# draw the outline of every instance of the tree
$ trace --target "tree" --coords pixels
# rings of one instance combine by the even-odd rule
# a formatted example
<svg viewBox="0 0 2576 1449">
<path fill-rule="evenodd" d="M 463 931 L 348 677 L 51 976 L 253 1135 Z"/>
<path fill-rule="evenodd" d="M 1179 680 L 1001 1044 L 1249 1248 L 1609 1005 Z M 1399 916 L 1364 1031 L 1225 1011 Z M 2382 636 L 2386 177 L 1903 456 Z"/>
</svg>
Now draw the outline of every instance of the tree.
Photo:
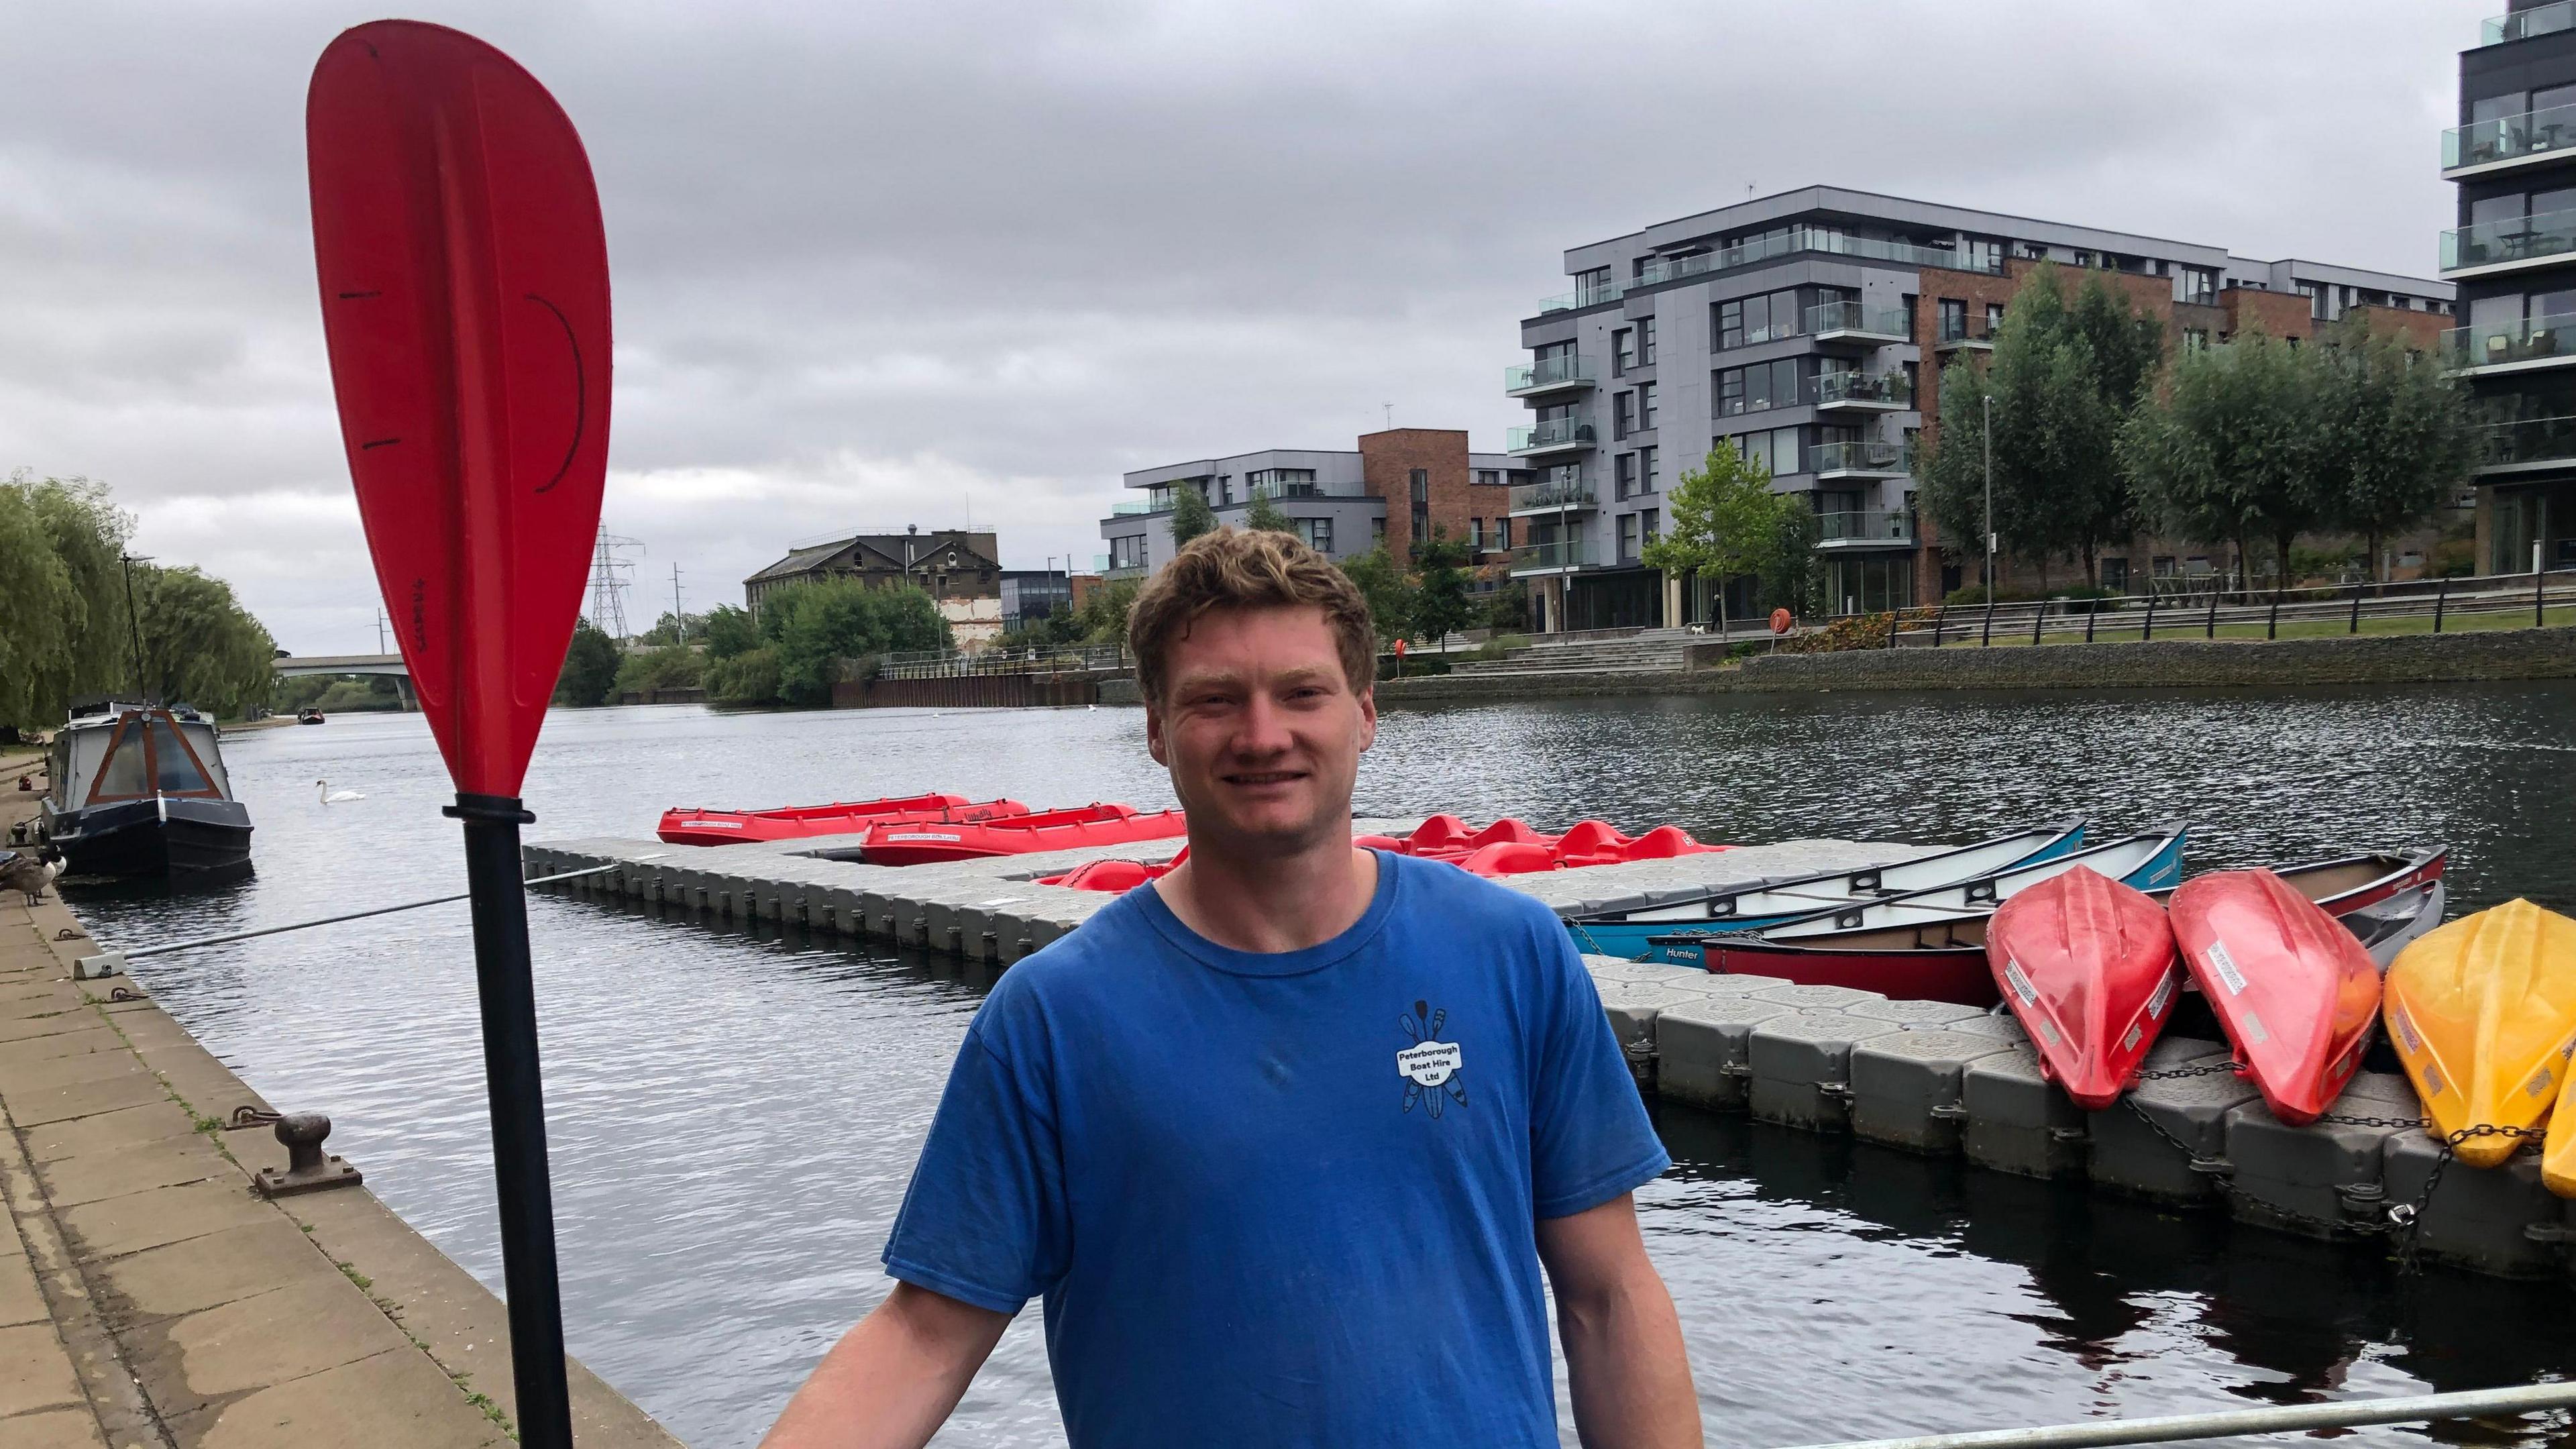
<svg viewBox="0 0 2576 1449">
<path fill-rule="evenodd" d="M 1196 483 L 1185 481 L 1174 485 L 1174 507 L 1171 525 L 1174 546 L 1176 550 L 1190 541 L 1217 528 L 1218 521 L 1204 494 Z"/>
<path fill-rule="evenodd" d="M 664 611 L 652 628 L 637 636 L 637 642 L 653 645 L 667 645 L 699 641 L 705 622 L 705 616 L 701 614 L 676 614 L 670 611 Z"/>
<path fill-rule="evenodd" d="M 2121 434 L 2124 463 L 2136 481 L 2141 506 L 2169 533 L 2214 542 L 2259 536 L 2272 540 L 2283 577 L 2287 576 L 2290 541 L 2318 521 L 2316 413 L 2320 399 L 2314 360 L 2252 328 L 2224 346 L 2188 352 L 2176 364 L 2163 395 L 2144 400 Z"/>
<path fill-rule="evenodd" d="M 1369 607 L 1375 631 L 1382 647 L 1403 636 L 1414 616 L 1414 584 L 1380 545 L 1367 553 L 1347 558 L 1339 565 L 1359 590 Z"/>
<path fill-rule="evenodd" d="M 1772 492 L 1768 465 L 1746 457 L 1733 447 L 1712 448 L 1698 468 L 1684 471 L 1667 498 L 1665 532 L 1642 551 L 1646 565 L 1672 574 L 1705 578 L 1714 587 L 1721 635 L 1726 630 L 1725 587 L 1728 579 L 1748 574 L 1761 575 L 1768 559 L 1775 569 L 1783 500 L 1812 518 L 1813 508 Z M 1765 593 L 1772 592 L 1768 580 L 1761 587 Z"/>
<path fill-rule="evenodd" d="M 1300 532 L 1295 521 L 1279 509 L 1265 491 L 1255 491 L 1245 521 L 1247 530 L 1296 534 Z"/>
<path fill-rule="evenodd" d="M 239 604 L 229 585 L 192 567 L 168 568 L 138 563 L 132 572 L 141 652 L 140 682 L 148 696 L 170 703 L 186 702 L 222 715 L 239 715 L 266 702 L 272 682 L 276 645 L 268 631 Z"/>
<path fill-rule="evenodd" d="M 621 696 L 626 692 L 646 693 L 662 690 L 703 687 L 707 664 L 697 650 L 678 643 L 668 643 L 646 650 L 625 654 L 615 677 L 614 688 Z"/>
<path fill-rule="evenodd" d="M 554 703 L 575 707 L 595 707 L 609 702 L 623 658 L 618 643 L 586 618 L 577 620 L 554 695 Z"/>
<path fill-rule="evenodd" d="M 51 728 L 62 723 L 77 631 L 73 618 L 75 595 L 65 566 L 55 551 L 25 487 L 14 485 L 0 488 L 0 599 L 7 602 L 0 610 L 0 725 L 30 730 Z"/>
<path fill-rule="evenodd" d="M 692 637 L 704 645 L 711 659 L 729 659 L 759 647 L 762 635 L 754 618 L 747 610 L 730 605 L 719 605 L 709 611 L 692 632 Z"/>
<path fill-rule="evenodd" d="M 1091 589 L 1073 616 L 1080 638 L 1089 645 L 1123 645 L 1126 641 L 1129 616 L 1141 588 L 1140 581 L 1122 578 Z"/>
<path fill-rule="evenodd" d="M 779 699 L 795 705 L 829 704 L 833 686 L 842 676 L 844 662 L 886 653 L 938 651 L 952 647 L 951 629 L 928 594 L 914 585 L 873 589 L 853 579 L 833 579 L 787 585 L 766 596 L 760 618 L 761 632 L 775 654 Z"/>
<path fill-rule="evenodd" d="M 2477 436 L 2465 394 L 2451 383 L 2433 357 L 2412 351 L 2394 336 L 2374 335 L 2360 319 L 2352 319 L 2328 347 L 2308 350 L 2322 395 L 2315 421 L 2317 456 L 2314 479 L 2320 520 L 2326 527 L 2363 536 L 2367 545 L 2371 578 L 2384 578 L 2381 541 L 2423 522 L 2464 478 L 2475 461 Z"/>
<path fill-rule="evenodd" d="M 1447 634 L 1469 626 L 1476 613 L 1469 592 L 1473 552 L 1463 539 L 1452 539 L 1443 527 L 1435 524 L 1428 539 L 1417 541 L 1412 552 L 1418 569 L 1408 620 L 1415 637 L 1439 641 L 1444 653 Z"/>
</svg>

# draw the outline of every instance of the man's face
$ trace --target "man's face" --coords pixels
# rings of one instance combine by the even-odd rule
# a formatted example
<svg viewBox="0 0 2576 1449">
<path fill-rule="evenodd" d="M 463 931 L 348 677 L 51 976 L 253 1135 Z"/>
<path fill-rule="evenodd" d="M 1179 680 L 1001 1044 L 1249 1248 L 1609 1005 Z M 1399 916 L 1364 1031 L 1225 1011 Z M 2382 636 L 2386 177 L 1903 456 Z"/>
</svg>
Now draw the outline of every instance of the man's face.
<svg viewBox="0 0 2576 1449">
<path fill-rule="evenodd" d="M 1265 855 L 1288 855 L 1346 830 L 1360 754 L 1374 742 L 1374 697 L 1352 690 L 1321 608 L 1283 607 L 1249 610 L 1215 609 L 1201 616 L 1169 652 L 1164 699 L 1147 712 L 1149 746 L 1155 759 L 1167 766 L 1199 846 Z"/>
</svg>

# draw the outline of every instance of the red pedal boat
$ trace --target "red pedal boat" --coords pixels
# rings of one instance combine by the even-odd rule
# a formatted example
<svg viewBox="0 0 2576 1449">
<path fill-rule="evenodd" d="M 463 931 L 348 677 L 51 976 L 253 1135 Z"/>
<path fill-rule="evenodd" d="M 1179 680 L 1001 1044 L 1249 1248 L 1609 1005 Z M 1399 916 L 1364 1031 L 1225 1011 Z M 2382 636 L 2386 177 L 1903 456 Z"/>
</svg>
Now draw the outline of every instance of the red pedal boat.
<svg viewBox="0 0 2576 1449">
<path fill-rule="evenodd" d="M 2107 1109 L 2135 1080 L 2141 1064 L 2168 1019 L 2183 978 L 2165 909 L 2144 893 L 2081 866 L 2010 897 L 1995 911 L 1985 933 L 1986 956 L 2005 1003 L 2025 1027 L 2039 1053 L 2043 1074 L 2055 1080 L 2077 1104 L 2089 1110 Z"/>
<path fill-rule="evenodd" d="M 1357 836 L 1355 845 L 1458 864 L 1474 873 L 1489 876 L 1624 863 L 1728 850 L 1728 846 L 1702 844 L 1675 825 L 1662 825 L 1632 839 L 1599 820 L 1582 820 L 1560 835 L 1549 835 L 1514 817 L 1505 817 L 1477 829 L 1456 815 L 1434 815 L 1404 837 Z"/>
<path fill-rule="evenodd" d="M 2326 1111 L 2359 1065 L 2380 1006 L 2382 979 L 2366 948 L 2328 912 L 2268 869 L 2217 872 L 2187 881 L 2173 894 L 2170 921 L 2187 965 L 2235 1049 L 2236 1057 L 2279 1121 L 2302 1126 Z"/>
<path fill-rule="evenodd" d="M 860 858 L 871 864 L 896 866 L 984 858 L 1175 838 L 1187 834 L 1184 814 L 1179 809 L 1145 813 L 1123 804 L 1095 804 L 1077 808 L 1021 814 L 975 822 L 892 822 L 872 827 L 859 843 Z"/>
<path fill-rule="evenodd" d="M 1028 806 L 1013 800 L 974 802 L 959 794 L 936 794 L 763 810 L 735 811 L 682 807 L 664 811 L 656 831 L 662 842 L 678 844 L 713 845 L 860 833 L 880 824 L 898 821 L 970 822 L 1029 814 Z"/>
</svg>

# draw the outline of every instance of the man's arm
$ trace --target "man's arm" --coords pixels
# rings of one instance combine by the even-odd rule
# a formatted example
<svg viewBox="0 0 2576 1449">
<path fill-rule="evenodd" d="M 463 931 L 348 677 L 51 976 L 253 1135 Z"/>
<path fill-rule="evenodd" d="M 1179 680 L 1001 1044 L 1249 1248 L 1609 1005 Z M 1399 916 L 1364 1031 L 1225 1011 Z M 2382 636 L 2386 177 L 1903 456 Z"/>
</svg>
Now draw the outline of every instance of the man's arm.
<svg viewBox="0 0 2576 1449">
<path fill-rule="evenodd" d="M 1669 1294 L 1645 1252 L 1630 1195 L 1623 1194 L 1588 1210 L 1536 1222 L 1536 1244 L 1553 1286 L 1579 1438 L 1586 1449 L 1700 1449 L 1704 1442 L 1698 1404 L 1675 1310 Z"/>
<path fill-rule="evenodd" d="M 762 1449 L 921 1449 L 949 1416 L 1011 1318 L 899 1281 L 888 1298 L 854 1327 L 823 1358 L 762 1442 Z"/>
</svg>

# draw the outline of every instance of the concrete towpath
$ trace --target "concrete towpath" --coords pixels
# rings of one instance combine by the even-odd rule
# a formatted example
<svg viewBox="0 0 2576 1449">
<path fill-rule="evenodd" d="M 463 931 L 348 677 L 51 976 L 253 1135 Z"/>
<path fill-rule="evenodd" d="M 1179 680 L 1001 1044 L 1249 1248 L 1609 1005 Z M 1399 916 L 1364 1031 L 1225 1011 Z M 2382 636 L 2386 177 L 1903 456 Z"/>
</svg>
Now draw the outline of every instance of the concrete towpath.
<svg viewBox="0 0 2576 1449">
<path fill-rule="evenodd" d="M 269 1201 L 250 1190 L 256 1169 L 285 1166 L 286 1152 L 266 1125 L 232 1126 L 236 1110 L 270 1108 L 129 979 L 71 980 L 74 959 L 97 949 L 52 892 L 32 908 L 15 892 L 0 895 L 0 1321 L 0 1443 L 12 1449 L 345 1449 L 462 1449 L 511 1443 L 513 1403 L 503 1304 L 359 1185 Z M 674 1449 L 679 1441 L 575 1361 L 570 1365 L 576 1436 L 581 1445 Z M 0 827 L 27 812 L 13 791 L 0 806 Z"/>
</svg>

